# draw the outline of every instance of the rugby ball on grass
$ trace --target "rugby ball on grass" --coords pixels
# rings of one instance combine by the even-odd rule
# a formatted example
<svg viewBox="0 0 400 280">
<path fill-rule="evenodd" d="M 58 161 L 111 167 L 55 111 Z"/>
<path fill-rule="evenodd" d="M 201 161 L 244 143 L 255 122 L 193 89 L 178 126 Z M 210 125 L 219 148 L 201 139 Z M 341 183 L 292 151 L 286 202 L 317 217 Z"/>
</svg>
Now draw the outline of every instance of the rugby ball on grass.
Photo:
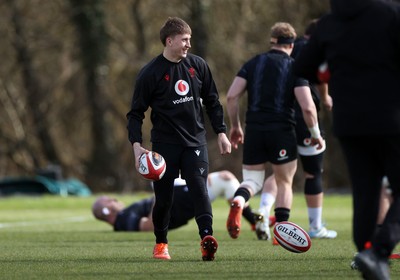
<svg viewBox="0 0 400 280">
<path fill-rule="evenodd" d="M 307 232 L 302 229 L 301 227 L 296 224 L 291 222 L 286 221 L 284 222 L 276 223 L 274 230 L 274 235 L 279 244 L 284 248 L 289 251 L 296 253 L 302 253 L 306 252 L 310 249 L 311 245 L 311 240 Z"/>
<path fill-rule="evenodd" d="M 139 167 L 138 171 L 145 179 L 150 180 L 156 181 L 161 179 L 165 173 L 166 169 L 166 163 L 164 158 L 159 154 L 155 152 L 151 151 L 150 152 L 142 154 L 139 159 Z"/>
</svg>

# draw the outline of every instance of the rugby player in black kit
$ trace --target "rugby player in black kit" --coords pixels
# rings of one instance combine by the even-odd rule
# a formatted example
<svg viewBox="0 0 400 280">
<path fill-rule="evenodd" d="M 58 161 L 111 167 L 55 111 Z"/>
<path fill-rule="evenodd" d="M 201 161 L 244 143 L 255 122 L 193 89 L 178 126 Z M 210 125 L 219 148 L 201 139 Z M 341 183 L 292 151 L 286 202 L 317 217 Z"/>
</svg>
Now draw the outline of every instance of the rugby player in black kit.
<svg viewBox="0 0 400 280">
<path fill-rule="evenodd" d="M 170 259 L 167 235 L 173 196 L 174 179 L 180 175 L 186 180 L 194 205 L 196 222 L 198 226 L 201 243 L 202 260 L 213 260 L 218 244 L 214 237 L 212 224 L 213 220 L 211 204 L 207 192 L 206 182 L 208 173 L 208 155 L 205 126 L 202 105 L 204 105 L 214 131 L 218 136 L 218 143 L 221 155 L 231 153 L 231 145 L 226 135 L 226 125 L 224 121 L 223 109 L 219 101 L 218 91 L 207 63 L 201 58 L 187 52 L 190 48 L 191 28 L 185 21 L 179 18 L 174 17 L 167 20 L 160 30 L 160 38 L 164 48 L 163 53 L 156 57 L 141 70 L 137 78 L 130 110 L 127 114 L 129 139 L 133 147 L 136 165 L 138 169 L 138 160 L 141 154 L 149 151 L 141 146 L 142 140 L 142 125 L 145 112 L 151 107 L 151 119 L 153 126 L 151 132 L 152 151 L 158 152 L 165 158 L 167 166 L 166 172 L 162 179 L 154 182 L 154 191 L 156 199 L 152 214 L 156 244 L 153 251 L 153 257 L 157 259 Z"/>
<path fill-rule="evenodd" d="M 297 165 L 297 152 L 296 137 L 294 127 L 294 104 L 295 98 L 301 107 L 305 122 L 311 134 L 311 145 L 316 145 L 316 149 L 322 149 L 323 143 L 318 125 L 317 111 L 311 96 L 308 81 L 292 76 L 292 67 L 294 60 L 290 55 L 293 49 L 296 34 L 294 29 L 289 23 L 277 22 L 271 29 L 270 41 L 271 49 L 267 52 L 257 55 L 244 64 L 234 79 L 227 94 L 227 109 L 231 125 L 229 136 L 234 148 L 243 143 L 243 181 L 235 194 L 227 221 L 227 230 L 232 238 L 238 238 L 240 232 L 242 211 L 246 202 L 262 189 L 265 175 L 266 162 L 270 162 L 272 167 L 278 189 L 275 205 L 275 215 L 277 222 L 288 221 L 293 197 L 292 184 Z M 248 105 L 246 115 L 246 133 L 244 134 L 241 126 L 239 114 L 239 100 L 247 91 L 248 97 Z"/>
</svg>

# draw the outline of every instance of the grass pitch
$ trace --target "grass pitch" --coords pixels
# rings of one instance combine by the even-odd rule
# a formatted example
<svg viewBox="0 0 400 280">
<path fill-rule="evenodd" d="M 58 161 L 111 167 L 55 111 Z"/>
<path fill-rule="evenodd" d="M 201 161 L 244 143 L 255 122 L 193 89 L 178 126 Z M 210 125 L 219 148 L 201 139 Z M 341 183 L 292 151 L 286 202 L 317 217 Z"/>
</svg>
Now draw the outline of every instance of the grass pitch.
<svg viewBox="0 0 400 280">
<path fill-rule="evenodd" d="M 272 246 L 270 241 L 259 241 L 244 219 L 241 234 L 237 240 L 231 240 L 225 228 L 225 224 L 229 209 L 225 200 L 219 199 L 213 203 L 214 217 L 214 235 L 220 244 L 214 262 L 202 262 L 197 228 L 193 219 L 187 226 L 169 232 L 169 249 L 172 261 L 152 260 L 152 251 L 154 244 L 154 237 L 152 233 L 113 232 L 109 225 L 97 221 L 92 217 L 90 209 L 95 197 L 84 198 L 47 196 L 33 197 L 13 197 L 0 199 L 0 279 L 195 279 L 360 279 L 359 273 L 350 269 L 349 265 L 355 252 L 351 237 L 351 197 L 346 195 L 325 195 L 323 215 L 328 227 L 338 231 L 338 237 L 333 240 L 312 240 L 312 247 L 308 252 L 301 254 L 292 253 L 279 246 Z M 307 213 L 303 195 L 295 194 L 290 220 L 308 230 Z M 391 266 L 391 279 L 400 279 L 400 260 L 393 260 Z M 141 194 L 134 196 L 118 196 L 126 205 L 145 197 Z M 259 197 L 255 197 L 250 201 L 254 209 L 258 208 Z"/>
</svg>

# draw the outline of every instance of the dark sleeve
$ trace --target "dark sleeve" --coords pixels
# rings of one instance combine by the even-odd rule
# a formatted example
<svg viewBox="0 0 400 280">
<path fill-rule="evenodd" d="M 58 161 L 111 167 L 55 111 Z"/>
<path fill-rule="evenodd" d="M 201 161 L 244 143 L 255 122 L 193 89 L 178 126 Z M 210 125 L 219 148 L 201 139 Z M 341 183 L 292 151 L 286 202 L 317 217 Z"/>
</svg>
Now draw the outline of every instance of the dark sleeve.
<svg viewBox="0 0 400 280">
<path fill-rule="evenodd" d="M 219 96 L 217 88 L 212 76 L 212 74 L 208 66 L 204 60 L 200 60 L 201 64 L 200 66 L 202 70 L 203 83 L 202 85 L 201 94 L 202 102 L 206 109 L 206 112 L 209 118 L 214 131 L 217 134 L 222 132 L 224 133 L 228 130 L 224 121 L 224 117 L 223 108 L 219 100 Z"/>
<path fill-rule="evenodd" d="M 324 51 L 321 43 L 320 42 L 320 35 L 322 31 L 322 28 L 319 23 L 314 33 L 308 41 L 308 43 L 303 46 L 301 50 L 298 54 L 295 61 L 294 68 L 294 74 L 297 76 L 302 77 L 308 80 L 312 83 L 320 83 L 317 77 L 317 72 L 319 67 L 325 60 Z"/>
<path fill-rule="evenodd" d="M 152 83 L 150 78 L 143 75 L 139 74 L 135 87 L 131 104 L 131 109 L 127 114 L 128 126 L 127 124 L 128 134 L 128 138 L 131 143 L 137 142 L 142 143 L 142 126 L 145 115 L 144 113 L 146 112 L 149 106 L 153 89 L 153 85 L 156 83 Z"/>
<path fill-rule="evenodd" d="M 140 231 L 139 225 L 141 218 L 142 218 L 137 211 L 133 211 L 129 209 L 127 209 L 122 212 L 119 213 L 115 221 L 114 226 L 114 231 Z"/>
<path fill-rule="evenodd" d="M 394 36 L 397 47 L 397 50 L 400 50 L 400 4 L 396 3 L 393 3 L 395 12 L 395 24 L 396 28 L 394 28 Z M 400 51 L 398 51 L 397 54 L 397 61 L 400 68 Z"/>
<path fill-rule="evenodd" d="M 141 200 L 132 204 L 118 213 L 114 225 L 114 231 L 140 231 L 140 222 L 141 218 L 149 216 L 152 210 L 154 203 L 154 196 Z"/>
<path fill-rule="evenodd" d="M 310 87 L 310 85 L 308 81 L 309 80 L 307 80 L 303 78 L 296 77 L 295 80 L 294 88 L 295 87 L 299 87 L 306 86 Z"/>
<path fill-rule="evenodd" d="M 236 76 L 240 77 L 246 80 L 249 80 L 249 74 L 248 67 L 249 67 L 251 62 L 253 61 L 251 59 L 250 61 L 246 62 L 241 68 L 238 72 Z"/>
</svg>

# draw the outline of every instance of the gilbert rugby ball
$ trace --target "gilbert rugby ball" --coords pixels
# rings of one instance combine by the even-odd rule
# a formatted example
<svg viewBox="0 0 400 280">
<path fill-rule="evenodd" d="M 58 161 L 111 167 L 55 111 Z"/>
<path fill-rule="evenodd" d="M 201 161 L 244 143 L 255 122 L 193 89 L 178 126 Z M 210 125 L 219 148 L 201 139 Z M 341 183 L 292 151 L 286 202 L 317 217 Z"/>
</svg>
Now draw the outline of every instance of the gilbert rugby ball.
<svg viewBox="0 0 400 280">
<path fill-rule="evenodd" d="M 276 223 L 275 227 L 273 232 L 276 239 L 281 246 L 287 250 L 296 253 L 302 253 L 306 252 L 310 249 L 311 245 L 311 240 L 307 232 L 297 225 L 291 222 L 286 221 L 284 222 Z"/>
<path fill-rule="evenodd" d="M 142 154 L 139 159 L 139 168 L 138 170 L 141 175 L 146 179 L 156 181 L 161 179 L 165 173 L 166 169 L 166 163 L 164 158 L 159 154 L 155 152 L 151 151 L 150 152 Z"/>
</svg>

